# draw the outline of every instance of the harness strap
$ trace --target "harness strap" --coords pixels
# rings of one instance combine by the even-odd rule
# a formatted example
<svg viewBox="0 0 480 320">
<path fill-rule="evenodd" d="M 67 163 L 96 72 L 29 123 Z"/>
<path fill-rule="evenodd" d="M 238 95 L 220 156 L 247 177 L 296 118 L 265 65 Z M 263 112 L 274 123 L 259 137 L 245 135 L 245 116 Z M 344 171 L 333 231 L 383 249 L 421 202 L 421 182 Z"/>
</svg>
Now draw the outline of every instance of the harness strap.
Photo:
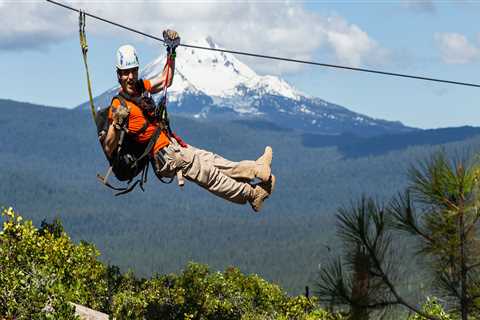
<svg viewBox="0 0 480 320">
<path fill-rule="evenodd" d="M 165 123 L 168 134 L 170 139 L 174 139 L 177 140 L 177 136 L 172 132 L 168 116 L 167 109 L 168 99 L 167 95 L 168 87 L 170 80 L 169 75 L 167 72 L 166 81 L 164 86 L 164 90 L 163 103 L 161 113 L 161 117 Z M 177 169 L 176 174 L 178 186 L 183 190 L 182 186 L 183 187 L 185 183 L 182 171 Z M 168 68 L 171 67 L 173 60 L 175 56 L 169 53 L 167 55 L 166 67 Z M 170 178 L 172 179 L 166 183 L 171 183 L 174 178 Z M 184 144 L 182 140 L 181 145 L 183 148 Z M 162 179 L 159 180 L 165 183 Z"/>
<path fill-rule="evenodd" d="M 115 193 L 114 195 L 117 196 L 125 194 L 131 192 L 138 184 L 143 192 L 145 191 L 145 190 L 143 186 L 147 182 L 148 170 L 148 165 L 146 165 L 143 170 L 141 178 L 136 180 L 134 183 L 125 187 L 116 187 L 112 185 L 108 182 L 108 177 L 110 174 L 112 170 L 112 166 L 110 166 L 105 177 L 97 173 L 97 177 L 101 183 L 108 187 L 109 188 L 120 192 Z"/>
<path fill-rule="evenodd" d="M 150 140 L 145 150 L 142 154 L 136 161 L 137 162 L 141 160 L 148 155 L 153 148 L 157 140 L 160 135 L 162 129 L 159 125 L 154 133 L 150 139 Z"/>
<path fill-rule="evenodd" d="M 125 194 L 131 192 L 138 184 L 143 192 L 145 191 L 145 190 L 143 186 L 147 182 L 148 170 L 149 165 L 146 165 L 143 170 L 142 173 L 141 178 L 136 180 L 133 184 L 130 185 L 130 184 L 125 187 L 116 187 L 112 185 L 108 182 L 108 177 L 110 174 L 112 170 L 112 166 L 110 166 L 105 177 L 97 173 L 97 177 L 100 181 L 103 184 L 109 188 L 120 192 L 115 193 L 114 195 L 117 196 Z"/>
<path fill-rule="evenodd" d="M 119 96 L 134 103 L 138 106 L 140 106 L 141 102 L 141 98 L 139 97 L 133 97 L 127 93 L 122 91 L 121 90 L 118 94 L 118 96 Z"/>
<path fill-rule="evenodd" d="M 113 105 L 113 101 L 116 99 L 118 99 L 123 107 L 128 108 L 125 97 L 120 93 L 119 94 L 113 97 L 111 101 L 111 105 Z M 141 134 L 145 131 L 148 126 L 148 122 L 146 120 L 142 127 L 136 134 Z M 128 118 L 127 121 L 127 125 L 126 125 L 128 128 Z"/>
<path fill-rule="evenodd" d="M 172 130 L 171 130 L 167 111 L 168 97 L 167 98 L 168 85 L 170 81 L 169 75 L 167 72 L 166 83 L 164 87 L 163 105 L 161 117 L 165 121 L 167 129 L 168 132 L 171 137 L 172 135 Z M 171 67 L 172 61 L 173 61 L 170 55 L 168 54 L 167 55 L 166 67 L 168 68 Z"/>
<path fill-rule="evenodd" d="M 140 187 L 142 191 L 145 191 L 143 186 L 147 181 L 149 165 L 148 163 L 144 168 L 143 172 L 142 173 L 142 178 L 140 182 Z"/>
<path fill-rule="evenodd" d="M 135 183 L 130 186 L 126 188 L 124 188 L 124 190 L 114 194 L 116 196 L 123 195 L 130 192 L 140 183 L 141 187 L 142 185 L 141 189 L 143 192 L 144 190 L 142 184 L 141 179 L 139 179 L 135 181 Z M 121 189 L 116 189 L 119 190 Z"/>
<path fill-rule="evenodd" d="M 132 97 L 126 93 L 122 92 L 118 92 L 120 93 L 113 99 L 118 98 L 122 104 L 122 105 L 126 106 L 126 104 L 125 100 L 127 100 L 131 101 L 140 107 L 141 102 L 140 99 L 139 99 Z M 143 110 L 141 111 L 143 112 L 145 117 L 145 121 L 143 125 L 138 132 L 135 133 L 138 134 L 138 135 L 144 133 L 145 131 L 148 127 L 148 118 L 145 114 Z"/>
<path fill-rule="evenodd" d="M 114 99 L 118 99 L 123 107 L 128 108 L 128 107 L 125 100 L 123 96 L 119 94 L 119 95 L 116 96 L 112 98 L 112 100 L 111 104 L 113 104 Z"/>
<path fill-rule="evenodd" d="M 136 180 L 131 186 L 128 186 L 124 188 L 115 188 L 113 189 L 121 191 L 117 193 L 114 195 L 117 196 L 125 194 L 131 192 L 138 184 L 143 193 L 145 191 L 144 186 L 144 185 L 147 181 L 149 164 L 148 164 L 143 168 L 141 178 Z M 112 186 L 107 185 L 107 186 L 112 187 Z"/>
<path fill-rule="evenodd" d="M 103 176 L 97 173 L 97 177 L 101 183 L 110 188 L 114 190 L 121 191 L 127 190 L 129 188 L 127 187 L 116 187 L 112 185 L 108 182 L 108 178 L 109 174 L 108 172 L 111 172 L 112 168 L 111 170 L 112 167 L 110 166 L 105 176 Z"/>
</svg>

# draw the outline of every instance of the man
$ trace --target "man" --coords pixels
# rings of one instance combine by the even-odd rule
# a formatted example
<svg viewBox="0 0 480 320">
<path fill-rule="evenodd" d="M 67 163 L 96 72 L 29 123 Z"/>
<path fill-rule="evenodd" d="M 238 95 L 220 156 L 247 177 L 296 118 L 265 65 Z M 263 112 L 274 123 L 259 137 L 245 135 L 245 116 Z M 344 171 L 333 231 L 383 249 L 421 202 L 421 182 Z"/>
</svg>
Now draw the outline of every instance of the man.
<svg viewBox="0 0 480 320">
<path fill-rule="evenodd" d="M 117 149 L 121 130 L 125 130 L 137 142 L 144 143 L 150 140 L 159 127 L 162 129 L 152 148 L 151 155 L 155 160 L 155 169 L 158 176 L 165 177 L 174 177 L 179 171 L 188 180 L 197 184 L 218 196 L 235 203 L 241 204 L 250 203 L 255 212 L 261 211 L 263 202 L 272 194 L 275 184 L 275 176 L 271 175 L 272 147 L 266 147 L 263 155 L 255 161 L 247 161 L 233 162 L 211 152 L 185 145 L 175 137 L 171 135 L 160 120 L 152 120 L 145 111 L 146 107 L 141 103 L 140 96 L 158 93 L 171 86 L 175 68 L 175 49 L 180 40 L 176 31 L 166 30 L 163 34 L 167 46 L 168 56 L 168 62 L 160 75 L 152 79 L 144 80 L 138 79 L 139 62 L 135 49 L 129 45 L 121 46 L 117 52 L 117 75 L 121 88 L 119 94 L 125 98 L 125 107 L 119 99 L 112 100 L 112 111 L 109 115 L 109 128 L 103 144 L 106 154 L 110 157 Z M 254 179 L 259 179 L 260 183 L 250 184 Z"/>
</svg>

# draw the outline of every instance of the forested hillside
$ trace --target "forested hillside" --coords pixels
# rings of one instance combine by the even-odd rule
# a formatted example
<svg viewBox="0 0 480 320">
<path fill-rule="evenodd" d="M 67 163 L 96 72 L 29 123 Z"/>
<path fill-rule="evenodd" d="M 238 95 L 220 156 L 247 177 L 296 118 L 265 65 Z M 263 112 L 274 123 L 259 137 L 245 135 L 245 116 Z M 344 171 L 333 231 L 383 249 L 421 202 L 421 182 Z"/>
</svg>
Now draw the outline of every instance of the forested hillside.
<svg viewBox="0 0 480 320">
<path fill-rule="evenodd" d="M 338 143 L 316 144 L 312 141 L 334 139 L 330 137 L 308 136 L 272 125 L 246 122 L 205 122 L 177 117 L 172 118 L 174 128 L 188 143 L 217 152 L 233 160 L 254 159 L 260 155 L 265 145 L 272 145 L 274 151 L 273 170 L 278 180 L 278 187 L 260 215 L 252 213 L 249 207 L 226 203 L 191 184 L 187 184 L 183 192 L 175 184 L 163 185 L 152 175 L 147 183 L 145 192 L 135 192 L 122 197 L 114 197 L 111 191 L 96 182 L 96 172 L 104 173 L 107 167 L 97 141 L 90 114 L 86 112 L 50 108 L 0 100 L 2 115 L 0 119 L 0 178 L 0 204 L 13 207 L 36 223 L 59 216 L 69 234 L 76 240 L 83 239 L 95 243 L 102 253 L 101 260 L 121 266 L 122 270 L 133 267 L 138 274 L 145 276 L 176 271 L 191 260 L 209 265 L 218 271 L 233 265 L 248 273 L 254 272 L 271 281 L 277 282 L 293 293 L 303 292 L 305 285 L 311 284 L 325 256 L 329 254 L 328 247 L 335 248 L 336 244 L 333 237 L 333 215 L 338 207 L 367 192 L 381 199 L 389 198 L 405 186 L 405 170 L 411 162 L 424 158 L 434 150 L 443 147 L 449 154 L 462 153 L 465 149 L 480 150 L 480 139 L 476 128 L 460 128 L 440 140 L 434 138 L 436 130 L 422 137 L 420 147 L 416 137 L 402 136 L 364 140 L 360 143 L 347 143 L 349 150 Z M 399 142 L 393 150 L 379 147 L 381 139 L 394 139 Z M 358 141 L 352 136 L 344 141 Z"/>
</svg>

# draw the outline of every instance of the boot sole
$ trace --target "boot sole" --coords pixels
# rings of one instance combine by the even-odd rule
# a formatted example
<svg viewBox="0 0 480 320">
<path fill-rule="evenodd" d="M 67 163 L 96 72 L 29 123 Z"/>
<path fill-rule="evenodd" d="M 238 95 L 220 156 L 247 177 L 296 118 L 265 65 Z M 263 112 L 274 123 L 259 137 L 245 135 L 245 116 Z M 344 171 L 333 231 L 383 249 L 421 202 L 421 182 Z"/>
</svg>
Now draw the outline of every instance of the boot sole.
<svg viewBox="0 0 480 320">
<path fill-rule="evenodd" d="M 274 176 L 272 173 L 271 178 L 271 184 L 270 195 L 272 194 L 275 188 L 276 180 L 275 174 Z"/>
<path fill-rule="evenodd" d="M 261 201 L 260 205 L 256 208 L 252 205 L 252 209 L 256 212 L 260 212 L 263 207 L 264 201 L 270 197 L 273 192 L 275 188 L 276 181 L 276 177 L 273 175 L 272 174 L 269 180 L 270 184 L 270 186 L 266 189 L 265 189 L 268 193 Z M 261 183 L 264 184 L 265 182 Z"/>
</svg>

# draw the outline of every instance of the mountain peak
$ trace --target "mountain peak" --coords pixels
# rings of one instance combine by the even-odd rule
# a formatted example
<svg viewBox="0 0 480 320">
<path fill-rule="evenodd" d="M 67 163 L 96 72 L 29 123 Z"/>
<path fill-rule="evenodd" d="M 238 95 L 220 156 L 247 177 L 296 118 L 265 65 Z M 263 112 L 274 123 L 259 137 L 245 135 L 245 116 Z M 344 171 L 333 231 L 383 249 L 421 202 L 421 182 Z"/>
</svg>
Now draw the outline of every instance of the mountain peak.
<svg viewBox="0 0 480 320">
<path fill-rule="evenodd" d="M 295 99 L 299 96 L 299 92 L 288 84 L 283 80 L 273 76 L 260 76 L 255 71 L 235 57 L 233 54 L 219 51 L 211 51 L 193 48 L 183 47 L 177 48 L 176 73 L 176 77 L 170 90 L 174 96 L 180 95 L 186 90 L 199 92 L 209 96 L 222 98 L 230 96 L 237 95 L 243 87 L 254 90 L 261 88 L 260 93 L 284 96 Z M 145 78 L 151 78 L 162 72 L 166 56 L 162 55 L 142 69 L 141 76 Z M 215 49 L 223 49 L 214 40 L 211 36 L 206 36 L 191 42 L 193 45 Z"/>
</svg>

